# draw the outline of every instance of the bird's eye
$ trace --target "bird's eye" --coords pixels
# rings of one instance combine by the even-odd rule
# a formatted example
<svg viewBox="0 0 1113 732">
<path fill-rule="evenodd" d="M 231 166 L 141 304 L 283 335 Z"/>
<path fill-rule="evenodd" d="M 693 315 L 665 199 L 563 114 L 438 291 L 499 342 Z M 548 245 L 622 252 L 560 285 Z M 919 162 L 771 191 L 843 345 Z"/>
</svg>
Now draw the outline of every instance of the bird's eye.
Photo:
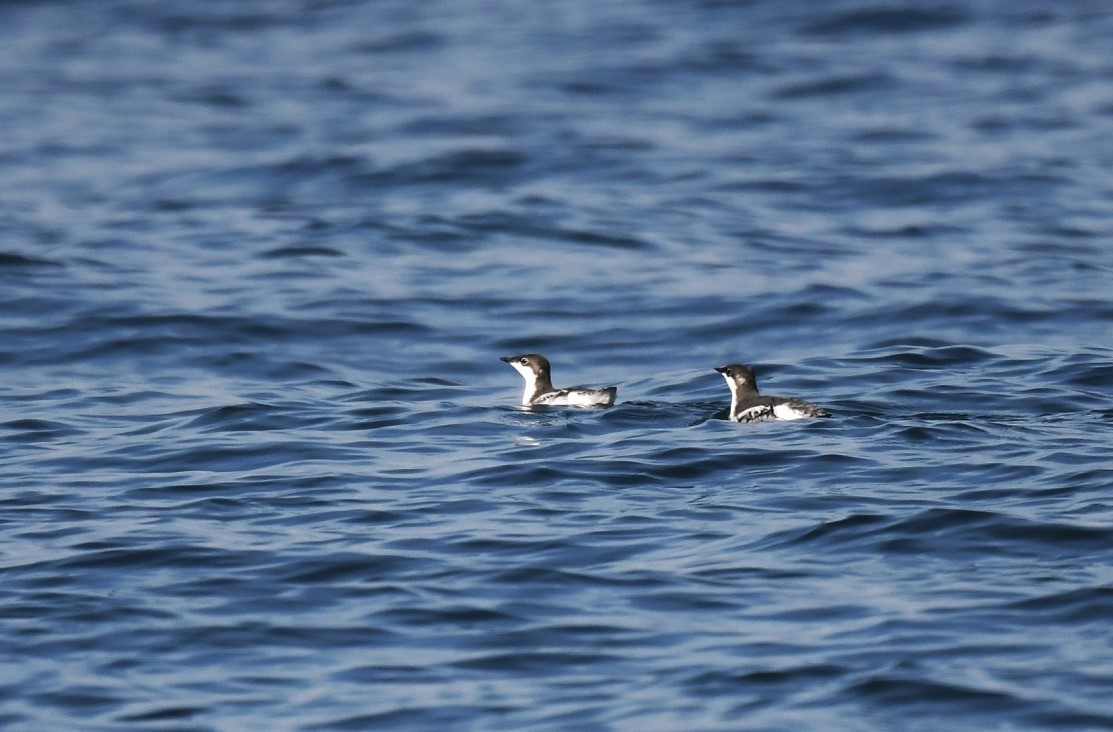
<svg viewBox="0 0 1113 732">
<path fill-rule="evenodd" d="M 520 360 L 520 364 L 524 366 L 528 365 L 528 360 L 525 358 L 521 358 Z"/>
<path fill-rule="evenodd" d="M 728 377 L 733 377 L 734 375 L 732 370 L 726 368 L 725 373 Z"/>
</svg>

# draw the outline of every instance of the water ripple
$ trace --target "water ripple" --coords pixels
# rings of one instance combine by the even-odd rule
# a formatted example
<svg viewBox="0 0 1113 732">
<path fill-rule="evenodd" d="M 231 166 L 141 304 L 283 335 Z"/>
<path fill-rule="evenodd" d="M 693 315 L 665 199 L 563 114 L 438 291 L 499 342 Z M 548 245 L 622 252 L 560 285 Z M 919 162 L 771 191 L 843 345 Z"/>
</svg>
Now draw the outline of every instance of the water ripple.
<svg viewBox="0 0 1113 732">
<path fill-rule="evenodd" d="M 1051 6 L 1041 0 L 915 8 L 873 2 L 518 4 L 392 0 L 241 5 L 77 1 L 0 4 L 1 299 L 0 336 L 0 724 L 21 729 L 1027 729 L 1110 729 L 1111 638 L 1110 329 L 1109 45 L 1113 14 L 1097 0 Z M 752 363 L 765 393 L 805 397 L 833 410 L 832 419 L 738 425 L 725 419 L 729 395 L 715 365 Z M 619 402 L 607 410 L 520 409 L 521 380 L 498 355 L 544 351 L 560 384 L 618 384 Z"/>
</svg>

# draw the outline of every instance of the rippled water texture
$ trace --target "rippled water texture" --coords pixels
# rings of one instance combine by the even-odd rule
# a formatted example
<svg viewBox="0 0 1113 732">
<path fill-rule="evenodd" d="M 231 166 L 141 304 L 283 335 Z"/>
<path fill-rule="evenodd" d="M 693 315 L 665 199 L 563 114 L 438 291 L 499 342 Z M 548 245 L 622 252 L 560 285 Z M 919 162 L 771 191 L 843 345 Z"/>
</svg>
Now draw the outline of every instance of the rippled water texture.
<svg viewBox="0 0 1113 732">
<path fill-rule="evenodd" d="M 1113 300 L 1113 5 L 1098 0 L 935 3 L 393 0 L 206 3 L 0 2 L 0 728 L 21 729 L 920 730 L 1113 729 Z M 729 396 L 715 365 L 752 363 L 766 392 L 804 397 L 834 411 L 829 420 L 738 425 L 721 418 Z M 520 411 L 521 379 L 497 357 L 530 350 L 551 357 L 556 384 L 619 385 L 619 404 L 608 410 Z"/>
</svg>

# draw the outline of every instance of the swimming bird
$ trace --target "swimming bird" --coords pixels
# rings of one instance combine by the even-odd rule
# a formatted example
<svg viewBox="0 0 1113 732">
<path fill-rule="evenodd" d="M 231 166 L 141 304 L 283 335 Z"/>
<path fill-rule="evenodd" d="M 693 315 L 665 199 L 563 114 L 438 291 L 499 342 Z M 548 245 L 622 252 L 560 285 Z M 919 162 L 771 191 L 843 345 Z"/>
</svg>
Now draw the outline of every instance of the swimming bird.
<svg viewBox="0 0 1113 732">
<path fill-rule="evenodd" d="M 729 416 L 730 420 L 738 422 L 752 422 L 766 419 L 789 420 L 804 418 L 831 417 L 829 411 L 802 399 L 785 397 L 761 395 L 758 390 L 753 370 L 748 366 L 741 364 L 733 364 L 715 368 L 725 379 L 731 391 L 732 397 Z"/>
<path fill-rule="evenodd" d="M 597 389 L 574 387 L 563 389 L 554 388 L 552 384 L 550 363 L 544 356 L 534 353 L 511 356 L 504 356 L 499 359 L 509 364 L 522 375 L 525 381 L 525 387 L 521 404 L 525 406 L 611 406 L 615 400 L 617 387 L 613 386 Z"/>
</svg>

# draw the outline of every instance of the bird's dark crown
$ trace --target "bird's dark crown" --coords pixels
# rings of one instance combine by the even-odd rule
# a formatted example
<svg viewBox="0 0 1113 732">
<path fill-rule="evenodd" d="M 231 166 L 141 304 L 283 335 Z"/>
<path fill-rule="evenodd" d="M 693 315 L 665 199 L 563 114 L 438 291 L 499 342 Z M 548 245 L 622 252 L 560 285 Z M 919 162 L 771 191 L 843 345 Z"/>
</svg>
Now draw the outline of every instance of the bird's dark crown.
<svg viewBox="0 0 1113 732">
<path fill-rule="evenodd" d="M 509 364 L 525 366 L 539 373 L 546 373 L 550 371 L 550 365 L 547 359 L 543 355 L 535 353 L 528 353 L 511 356 L 504 356 L 499 359 Z"/>
<path fill-rule="evenodd" d="M 734 379 L 739 380 L 743 379 L 753 381 L 754 377 L 753 371 L 749 366 L 742 364 L 732 364 L 715 368 L 715 371 L 728 377 Z"/>
</svg>

